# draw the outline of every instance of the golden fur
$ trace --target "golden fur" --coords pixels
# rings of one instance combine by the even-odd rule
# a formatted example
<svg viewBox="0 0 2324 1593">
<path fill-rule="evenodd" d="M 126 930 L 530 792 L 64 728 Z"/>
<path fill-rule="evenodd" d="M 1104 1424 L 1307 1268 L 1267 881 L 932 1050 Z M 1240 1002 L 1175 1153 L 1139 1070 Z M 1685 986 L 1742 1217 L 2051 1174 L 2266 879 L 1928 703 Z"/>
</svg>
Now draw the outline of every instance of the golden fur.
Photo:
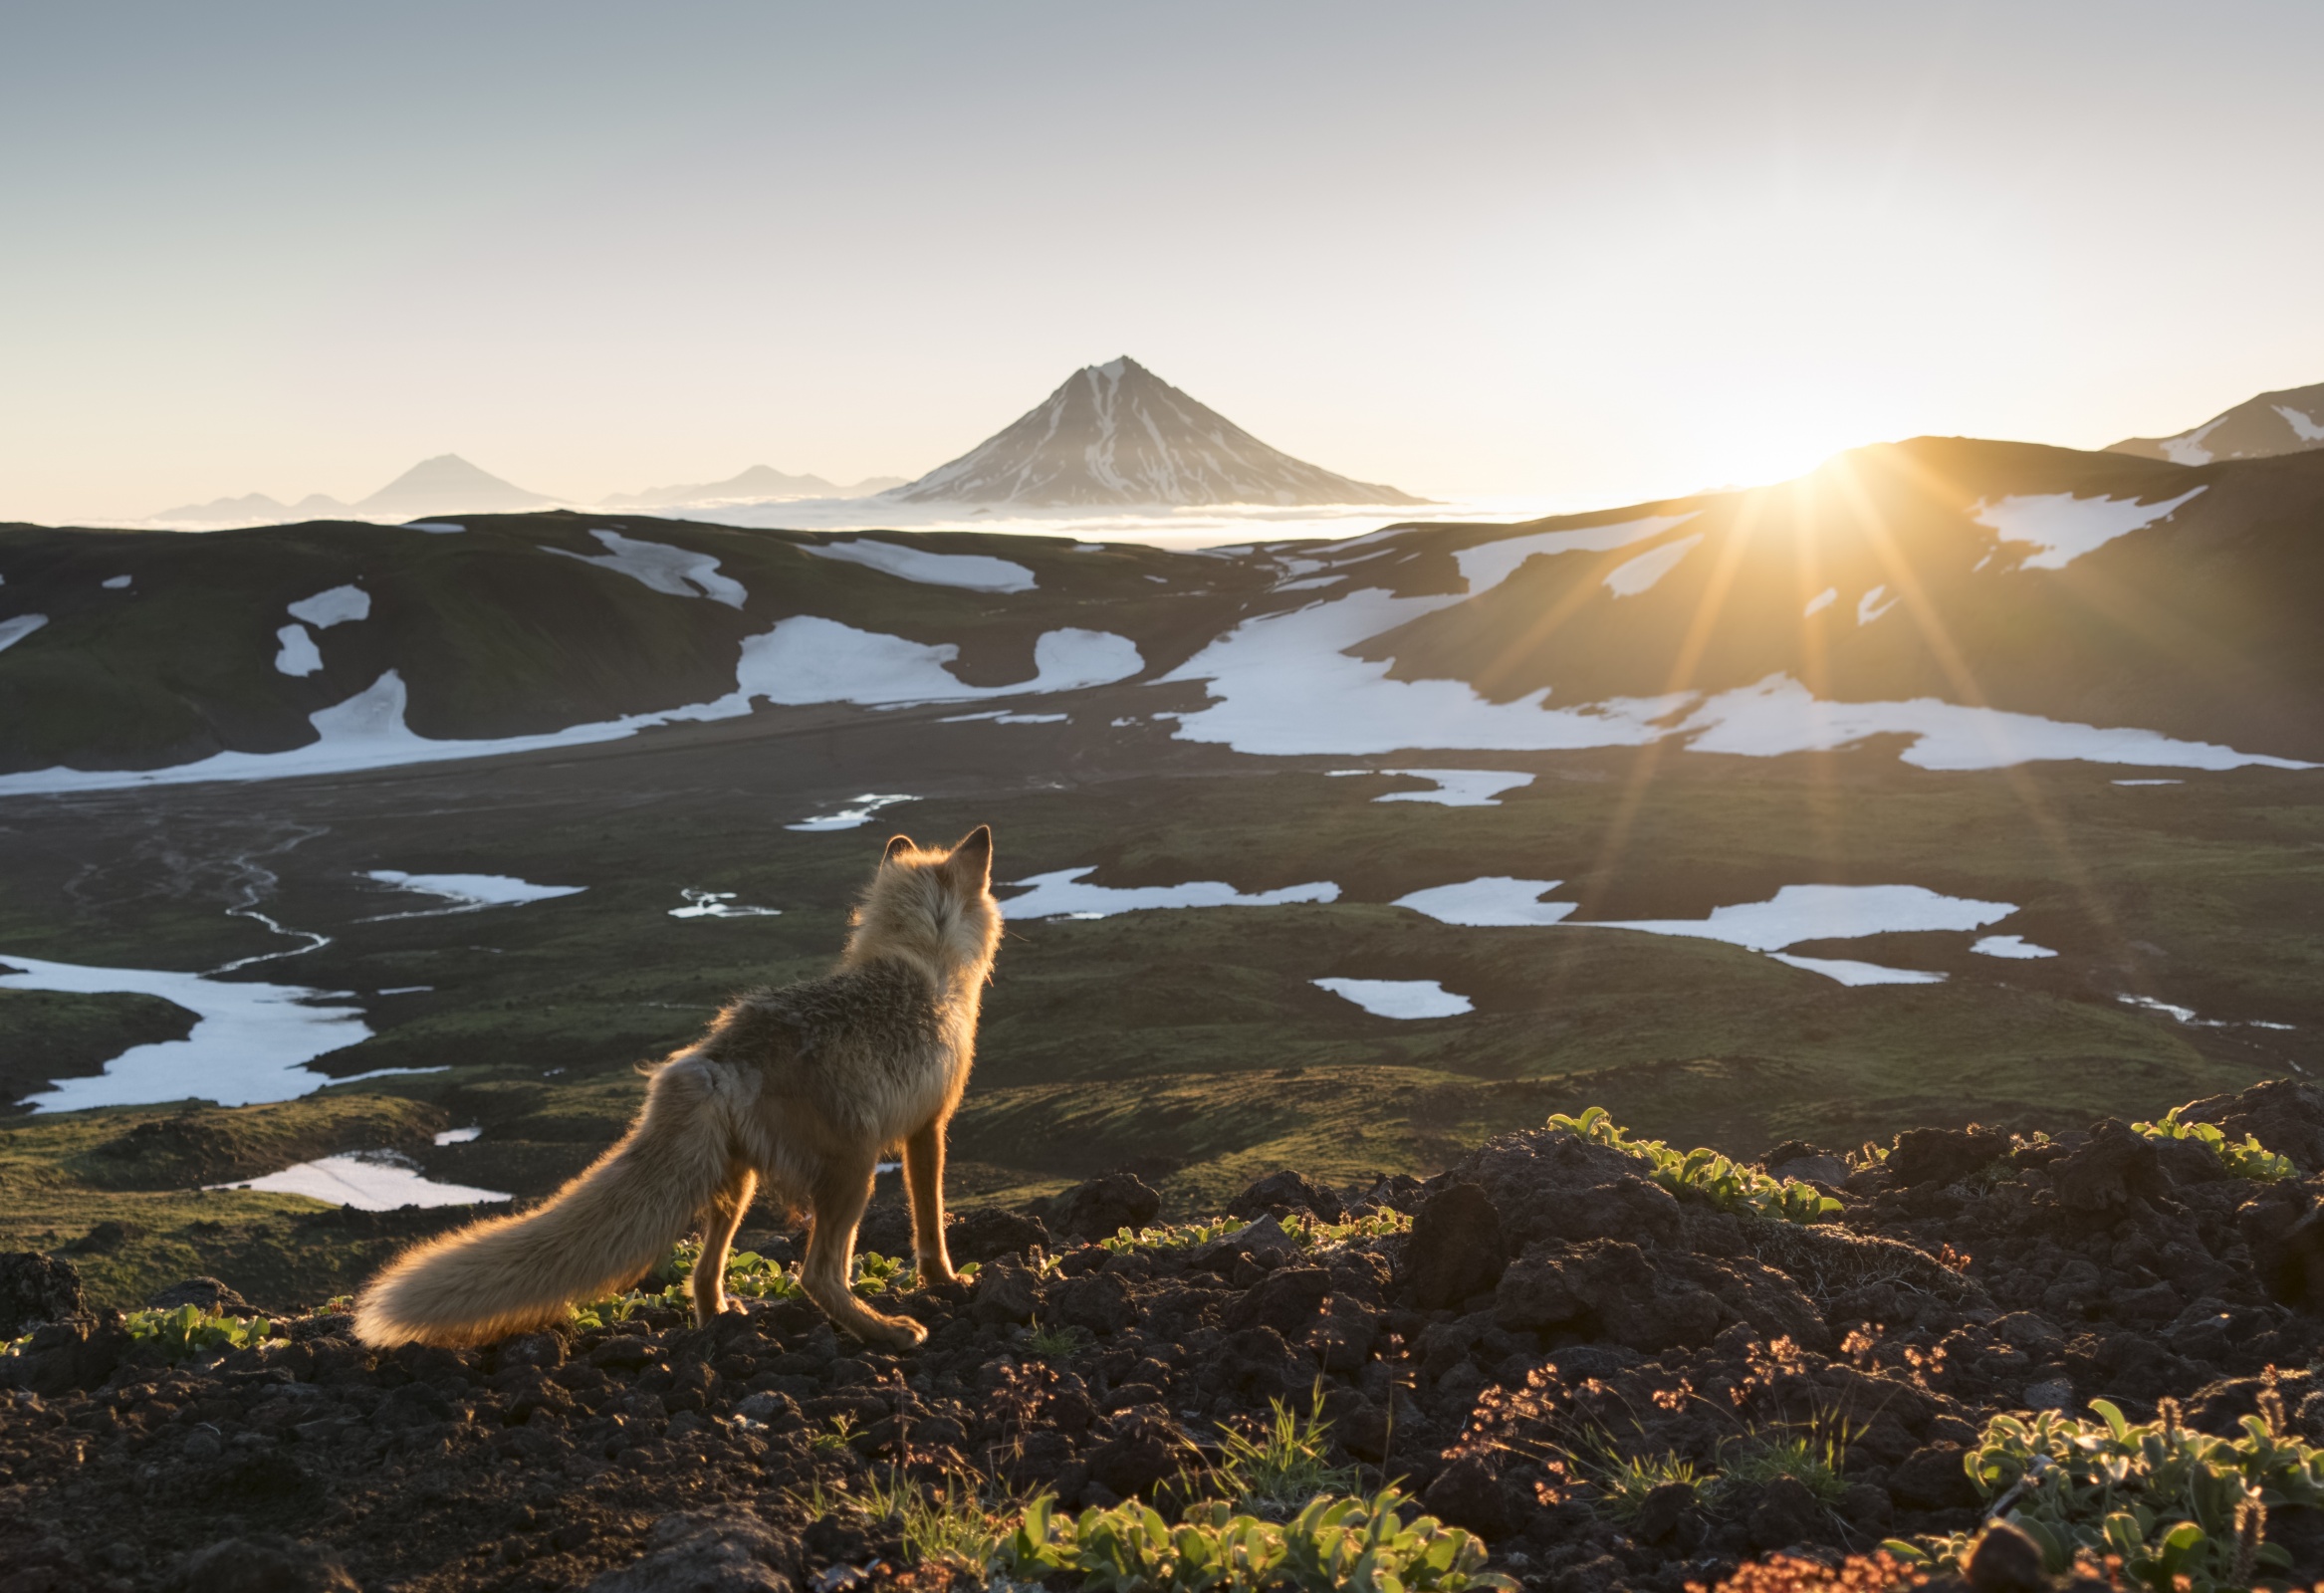
<svg viewBox="0 0 2324 1593">
<path fill-rule="evenodd" d="M 882 1150 L 902 1145 L 920 1276 L 937 1281 L 954 1277 L 943 1237 L 942 1175 L 946 1126 L 968 1082 L 981 998 L 1002 934 L 1001 912 L 990 892 L 992 836 L 982 825 L 950 850 L 920 848 L 901 835 L 892 838 L 858 907 L 840 965 L 825 978 L 742 997 L 724 1010 L 704 1037 L 656 1066 L 643 1109 L 623 1139 L 535 1212 L 480 1223 L 404 1252 L 364 1289 L 355 1306 L 355 1332 L 366 1343 L 476 1344 L 560 1320 L 570 1303 L 632 1284 L 681 1237 L 699 1227 L 705 1240 L 692 1279 L 698 1321 L 724 1310 L 723 1273 L 733 1235 L 762 1181 L 779 1200 L 812 1213 L 813 1228 L 802 1272 L 805 1289 L 834 1322 L 870 1342 L 905 1348 L 926 1338 L 918 1322 L 869 1310 L 849 1289 L 854 1237 Z"/>
</svg>

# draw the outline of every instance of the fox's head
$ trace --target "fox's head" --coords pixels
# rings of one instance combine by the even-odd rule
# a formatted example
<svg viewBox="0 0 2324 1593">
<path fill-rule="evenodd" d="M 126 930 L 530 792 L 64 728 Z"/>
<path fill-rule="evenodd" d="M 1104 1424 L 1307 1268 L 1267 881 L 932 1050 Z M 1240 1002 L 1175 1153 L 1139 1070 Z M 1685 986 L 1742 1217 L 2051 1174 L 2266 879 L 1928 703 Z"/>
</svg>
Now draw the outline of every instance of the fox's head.
<svg viewBox="0 0 2324 1593">
<path fill-rule="evenodd" d="M 890 839 L 872 880 L 853 914 L 848 961 L 902 955 L 926 962 L 940 976 L 971 969 L 981 977 L 994 958 L 1002 932 L 1002 913 L 990 890 L 994 839 L 989 826 L 980 825 L 950 849 L 920 847 L 902 834 Z"/>
</svg>

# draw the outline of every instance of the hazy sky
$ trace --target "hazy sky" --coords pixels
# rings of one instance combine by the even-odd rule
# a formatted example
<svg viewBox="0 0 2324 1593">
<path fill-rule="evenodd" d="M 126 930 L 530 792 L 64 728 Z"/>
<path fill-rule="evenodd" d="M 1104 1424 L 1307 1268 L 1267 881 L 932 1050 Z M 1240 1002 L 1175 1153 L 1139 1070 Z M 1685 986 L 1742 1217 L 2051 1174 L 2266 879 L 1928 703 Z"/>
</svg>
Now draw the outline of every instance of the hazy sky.
<svg viewBox="0 0 2324 1593">
<path fill-rule="evenodd" d="M 842 479 L 933 468 L 1032 406 L 1076 366 L 1127 352 L 1282 449 L 1351 475 L 1439 495 L 1533 492 L 1609 501 L 1785 473 L 1846 444 L 1933 431 L 2089 445 L 2185 427 L 2258 390 L 2324 380 L 2324 119 L 2318 114 L 2319 4 L 475 4 L 0 3 L 0 517 L 120 516 L 243 491 L 361 497 L 422 456 L 453 450 L 534 490 L 580 498 L 729 475 L 754 462 Z"/>
</svg>

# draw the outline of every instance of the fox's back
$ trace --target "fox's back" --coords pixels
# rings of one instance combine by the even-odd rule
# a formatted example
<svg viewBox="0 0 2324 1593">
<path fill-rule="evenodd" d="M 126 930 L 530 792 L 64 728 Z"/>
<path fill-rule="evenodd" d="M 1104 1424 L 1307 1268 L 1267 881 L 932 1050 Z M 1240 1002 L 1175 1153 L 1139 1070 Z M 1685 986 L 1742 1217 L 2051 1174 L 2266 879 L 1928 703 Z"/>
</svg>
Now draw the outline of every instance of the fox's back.
<svg viewBox="0 0 2324 1593">
<path fill-rule="evenodd" d="M 720 1063 L 758 1074 L 762 1095 L 810 1103 L 834 1122 L 910 1112 L 955 1091 L 968 1058 L 955 1023 L 926 977 L 907 965 L 881 960 L 777 989 L 754 992 L 739 999 L 724 1012 L 704 1048 Z"/>
</svg>

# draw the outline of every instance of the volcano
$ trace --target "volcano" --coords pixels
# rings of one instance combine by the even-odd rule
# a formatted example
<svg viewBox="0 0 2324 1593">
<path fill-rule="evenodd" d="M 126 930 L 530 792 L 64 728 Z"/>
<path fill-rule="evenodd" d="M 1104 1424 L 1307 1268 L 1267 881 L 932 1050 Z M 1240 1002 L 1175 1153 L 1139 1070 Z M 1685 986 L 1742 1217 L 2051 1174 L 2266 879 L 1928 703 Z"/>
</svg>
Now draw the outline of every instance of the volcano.
<svg viewBox="0 0 2324 1593">
<path fill-rule="evenodd" d="M 899 502 L 1021 506 L 1255 504 L 1259 505 L 1411 504 L 1426 502 L 1391 487 L 1354 480 L 1285 455 L 1126 356 L 1078 370 L 1037 407 L 977 448 L 885 496 Z"/>
</svg>

